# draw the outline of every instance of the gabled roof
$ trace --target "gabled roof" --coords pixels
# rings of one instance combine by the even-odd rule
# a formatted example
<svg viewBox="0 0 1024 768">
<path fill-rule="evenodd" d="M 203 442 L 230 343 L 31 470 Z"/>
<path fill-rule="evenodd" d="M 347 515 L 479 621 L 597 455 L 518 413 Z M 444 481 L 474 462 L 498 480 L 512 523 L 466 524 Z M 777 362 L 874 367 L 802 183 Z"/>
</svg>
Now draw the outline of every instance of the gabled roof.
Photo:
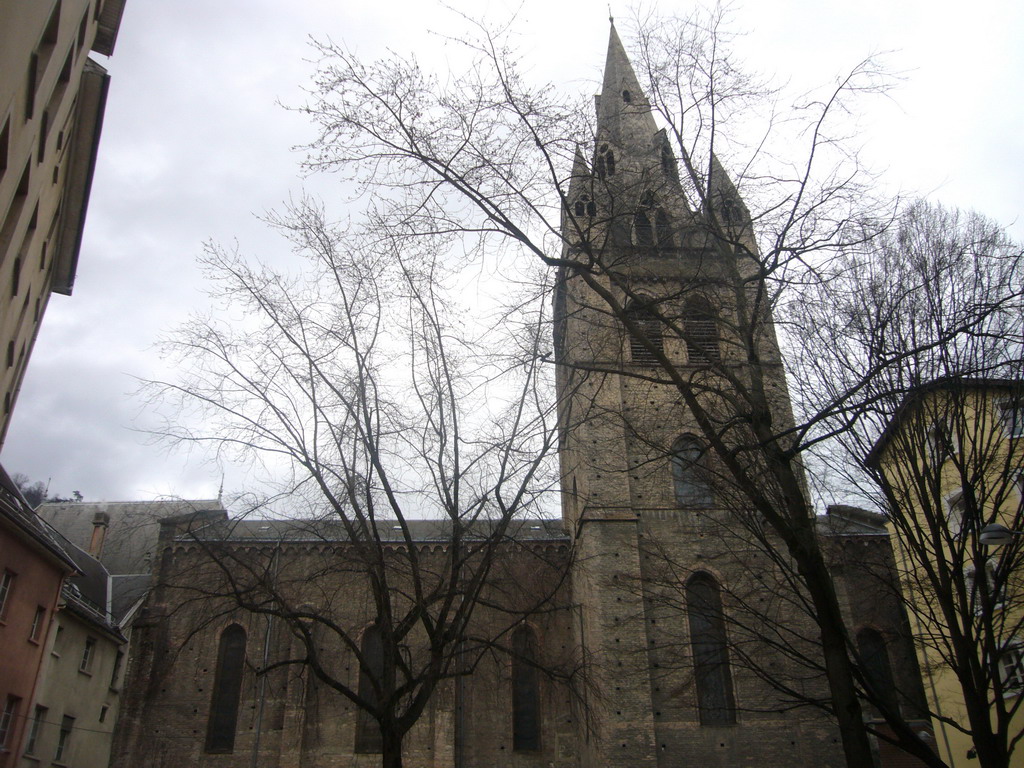
<svg viewBox="0 0 1024 768">
<path fill-rule="evenodd" d="M 863 460 L 865 466 L 873 468 L 877 467 L 882 455 L 889 443 L 905 421 L 912 416 L 920 405 L 923 397 L 929 393 L 945 391 L 952 392 L 961 392 L 975 390 L 1001 390 L 1012 393 L 1016 396 L 1024 393 L 1024 381 L 1009 378 L 953 377 L 943 377 L 926 383 L 909 390 L 904 396 L 893 416 L 886 425 L 881 434 Z"/>
<path fill-rule="evenodd" d="M 75 563 L 53 532 L 31 508 L 5 470 L 0 465 L 0 524 L 42 555 L 57 567 L 69 573 L 77 571 Z"/>
</svg>

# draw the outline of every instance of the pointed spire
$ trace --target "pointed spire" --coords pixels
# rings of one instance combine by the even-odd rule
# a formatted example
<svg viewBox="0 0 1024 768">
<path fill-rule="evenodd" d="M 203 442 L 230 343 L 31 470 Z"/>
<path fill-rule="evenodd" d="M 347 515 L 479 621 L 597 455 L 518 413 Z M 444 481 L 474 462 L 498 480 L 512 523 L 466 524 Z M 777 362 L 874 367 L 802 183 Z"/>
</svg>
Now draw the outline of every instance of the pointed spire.
<svg viewBox="0 0 1024 768">
<path fill-rule="evenodd" d="M 597 101 L 598 121 L 598 136 L 620 144 L 625 139 L 635 140 L 652 136 L 657 129 L 650 111 L 650 104 L 641 87 L 613 22 L 610 26 L 610 34 L 601 95 Z"/>
<path fill-rule="evenodd" d="M 569 186 L 570 195 L 581 182 L 585 180 L 589 180 L 591 173 L 582 151 L 580 144 L 576 142 L 573 165 Z"/>
<path fill-rule="evenodd" d="M 737 190 L 716 155 L 712 152 L 710 162 L 709 176 L 707 182 L 707 204 L 719 217 L 721 222 L 727 226 L 748 226 L 750 222 L 750 215 Z"/>
</svg>

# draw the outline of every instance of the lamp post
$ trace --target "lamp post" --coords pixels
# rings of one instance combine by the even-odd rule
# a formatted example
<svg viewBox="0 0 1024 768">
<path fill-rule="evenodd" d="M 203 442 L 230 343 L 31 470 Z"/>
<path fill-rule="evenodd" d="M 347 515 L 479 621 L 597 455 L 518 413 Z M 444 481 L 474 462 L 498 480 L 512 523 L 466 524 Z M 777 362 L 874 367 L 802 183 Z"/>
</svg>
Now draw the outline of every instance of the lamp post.
<svg viewBox="0 0 1024 768">
<path fill-rule="evenodd" d="M 1011 543 L 1014 537 L 1024 535 L 1024 532 L 1012 530 L 998 523 L 994 523 L 985 526 L 981 529 L 979 539 L 981 544 L 989 546 L 1002 546 Z"/>
</svg>

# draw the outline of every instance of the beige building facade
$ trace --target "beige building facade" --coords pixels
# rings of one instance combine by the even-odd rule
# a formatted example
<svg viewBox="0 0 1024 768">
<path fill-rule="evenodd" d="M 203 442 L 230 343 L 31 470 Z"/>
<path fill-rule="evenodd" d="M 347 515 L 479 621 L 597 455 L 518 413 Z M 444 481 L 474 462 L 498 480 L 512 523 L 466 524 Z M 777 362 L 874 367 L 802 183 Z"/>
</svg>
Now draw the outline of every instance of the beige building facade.
<svg viewBox="0 0 1024 768">
<path fill-rule="evenodd" d="M 90 57 L 90 51 L 108 57 L 113 50 L 125 0 L 5 0 L 0 6 L 0 356 L 0 441 L 2 445 L 40 323 L 52 293 L 70 294 L 73 288 L 109 81 L 106 69 Z"/>
</svg>

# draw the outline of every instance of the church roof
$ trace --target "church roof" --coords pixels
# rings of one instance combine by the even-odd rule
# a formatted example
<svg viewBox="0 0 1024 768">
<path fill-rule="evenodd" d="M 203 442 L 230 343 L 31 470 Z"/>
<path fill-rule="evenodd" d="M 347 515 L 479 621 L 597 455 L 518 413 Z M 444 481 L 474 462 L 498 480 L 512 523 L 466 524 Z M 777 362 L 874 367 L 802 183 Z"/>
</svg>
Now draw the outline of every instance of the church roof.
<svg viewBox="0 0 1024 768">
<path fill-rule="evenodd" d="M 349 539 L 342 521 L 333 516 L 319 519 L 269 519 L 223 518 L 203 521 L 198 525 L 182 530 L 175 538 L 179 541 L 197 539 L 210 541 L 293 542 L 343 542 Z M 514 541 L 568 540 L 562 519 L 528 519 L 513 521 L 508 530 L 508 539 Z M 451 526 L 448 520 L 419 519 L 404 521 L 411 541 L 426 543 L 445 543 L 451 540 Z M 401 543 L 407 540 L 402 524 L 394 520 L 382 520 L 377 523 L 378 535 L 383 542 Z M 470 527 L 467 537 L 474 538 L 474 531 L 481 531 L 481 538 L 490 529 L 491 521 L 479 521 Z"/>
</svg>

